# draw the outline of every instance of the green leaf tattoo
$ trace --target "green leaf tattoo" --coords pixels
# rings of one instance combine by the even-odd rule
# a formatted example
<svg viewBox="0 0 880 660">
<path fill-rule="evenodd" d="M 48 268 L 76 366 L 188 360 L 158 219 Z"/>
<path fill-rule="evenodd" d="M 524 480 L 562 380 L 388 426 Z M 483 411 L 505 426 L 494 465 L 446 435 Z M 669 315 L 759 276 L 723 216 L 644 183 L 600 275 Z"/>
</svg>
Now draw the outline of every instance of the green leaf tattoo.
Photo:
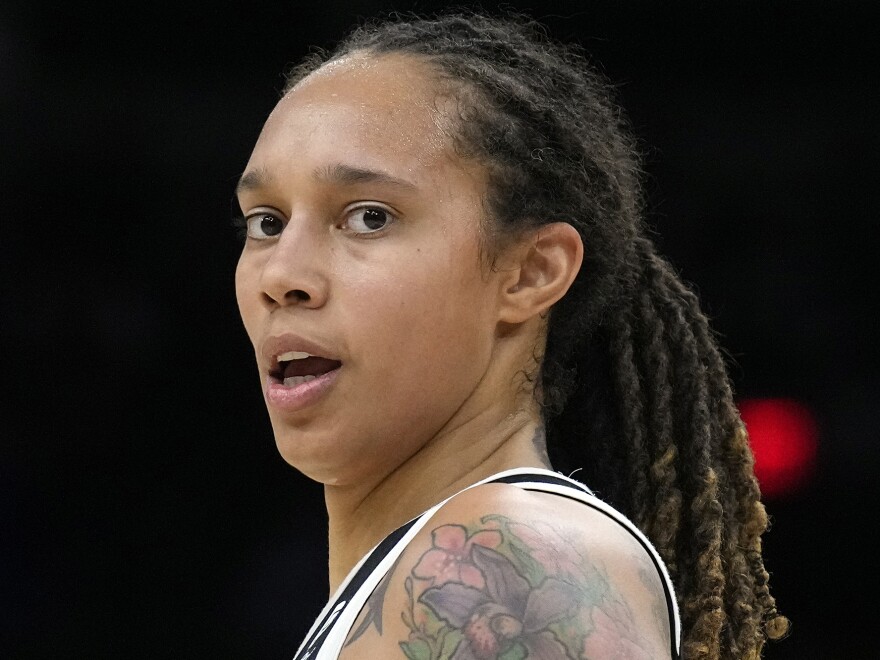
<svg viewBox="0 0 880 660">
<path fill-rule="evenodd" d="M 400 646 L 409 660 L 430 660 L 431 658 L 430 650 L 427 644 L 421 640 L 416 640 L 411 642 L 400 642 Z"/>
</svg>

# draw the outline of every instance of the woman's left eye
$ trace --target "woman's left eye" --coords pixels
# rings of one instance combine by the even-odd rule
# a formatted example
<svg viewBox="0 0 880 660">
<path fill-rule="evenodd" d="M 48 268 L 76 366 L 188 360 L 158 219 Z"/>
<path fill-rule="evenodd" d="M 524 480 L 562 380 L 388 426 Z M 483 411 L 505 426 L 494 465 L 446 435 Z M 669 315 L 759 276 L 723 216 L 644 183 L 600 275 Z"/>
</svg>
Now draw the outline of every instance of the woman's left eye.
<svg viewBox="0 0 880 660">
<path fill-rule="evenodd" d="M 357 234 L 369 234 L 377 232 L 389 226 L 395 219 L 393 215 L 387 210 L 377 207 L 365 207 L 358 208 L 349 213 L 345 220 L 344 225 L 346 228 Z"/>
</svg>

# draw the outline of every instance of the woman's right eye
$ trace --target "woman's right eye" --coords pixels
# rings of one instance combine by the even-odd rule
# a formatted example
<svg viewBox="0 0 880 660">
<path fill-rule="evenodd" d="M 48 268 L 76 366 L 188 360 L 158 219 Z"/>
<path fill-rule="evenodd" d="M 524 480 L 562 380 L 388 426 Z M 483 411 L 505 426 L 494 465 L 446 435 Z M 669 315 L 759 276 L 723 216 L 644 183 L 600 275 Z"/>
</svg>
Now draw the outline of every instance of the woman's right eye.
<svg viewBox="0 0 880 660">
<path fill-rule="evenodd" d="M 283 224 L 279 218 L 267 213 L 259 213 L 248 217 L 246 220 L 247 236 L 253 239 L 262 240 L 276 236 L 282 232 Z"/>
</svg>

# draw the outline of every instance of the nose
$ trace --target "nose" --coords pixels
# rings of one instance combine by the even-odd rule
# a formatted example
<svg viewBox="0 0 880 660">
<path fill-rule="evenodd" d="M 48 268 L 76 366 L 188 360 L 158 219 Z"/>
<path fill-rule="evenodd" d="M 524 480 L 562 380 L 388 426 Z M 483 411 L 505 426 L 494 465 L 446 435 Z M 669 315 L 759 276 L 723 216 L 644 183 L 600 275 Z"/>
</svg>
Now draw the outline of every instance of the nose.
<svg viewBox="0 0 880 660">
<path fill-rule="evenodd" d="M 311 308 L 318 308 L 326 304 L 328 285 L 325 254 L 319 239 L 302 224 L 291 220 L 282 232 L 280 237 L 270 249 L 270 253 L 263 266 L 260 277 L 261 294 L 265 305 L 272 307 L 283 307 L 295 305 Z"/>
</svg>

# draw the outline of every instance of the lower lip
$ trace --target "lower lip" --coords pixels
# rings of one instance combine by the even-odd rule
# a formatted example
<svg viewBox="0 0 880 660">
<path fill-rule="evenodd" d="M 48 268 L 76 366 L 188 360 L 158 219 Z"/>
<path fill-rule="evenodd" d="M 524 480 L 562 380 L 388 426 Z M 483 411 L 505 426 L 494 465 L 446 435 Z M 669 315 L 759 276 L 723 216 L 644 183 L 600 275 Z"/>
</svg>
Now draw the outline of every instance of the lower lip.
<svg viewBox="0 0 880 660">
<path fill-rule="evenodd" d="M 332 386 L 336 379 L 341 367 L 316 377 L 312 380 L 292 386 L 287 386 L 270 376 L 266 376 L 265 397 L 268 405 L 273 408 L 285 412 L 296 412 L 315 404 Z"/>
</svg>

